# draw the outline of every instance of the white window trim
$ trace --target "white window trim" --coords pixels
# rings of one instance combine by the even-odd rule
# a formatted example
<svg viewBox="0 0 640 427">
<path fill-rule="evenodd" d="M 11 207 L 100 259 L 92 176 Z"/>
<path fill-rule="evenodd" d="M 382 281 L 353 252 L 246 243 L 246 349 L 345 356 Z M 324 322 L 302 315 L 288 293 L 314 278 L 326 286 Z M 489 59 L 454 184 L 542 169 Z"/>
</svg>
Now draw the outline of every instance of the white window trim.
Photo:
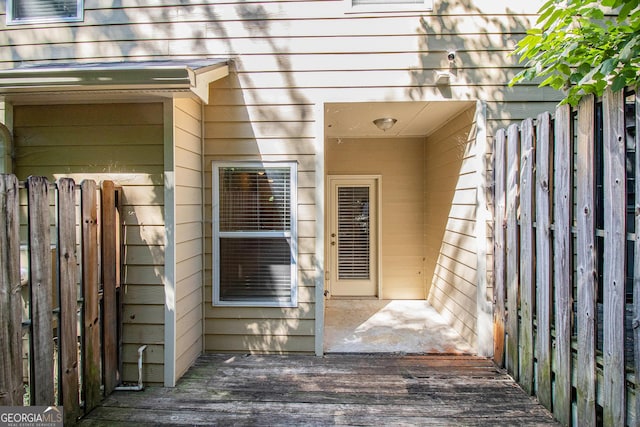
<svg viewBox="0 0 640 427">
<path fill-rule="evenodd" d="M 212 161 L 212 168 L 212 295 L 212 306 L 256 307 L 276 307 L 289 308 L 298 306 L 298 275 L 297 260 L 298 256 L 297 225 L 297 195 L 298 187 L 296 162 L 271 162 L 249 161 Z M 220 237 L 227 233 L 220 233 L 219 212 L 219 169 L 225 167 L 249 167 L 280 168 L 287 167 L 290 171 L 290 182 L 291 229 L 287 232 L 244 232 L 243 237 L 285 237 L 290 240 L 291 254 L 291 296 L 290 301 L 220 301 Z M 230 234 L 238 234 L 236 231 Z"/>
<path fill-rule="evenodd" d="M 433 11 L 433 0 L 423 0 L 422 4 L 396 4 L 392 3 L 369 5 L 353 5 L 353 0 L 344 0 L 346 7 L 346 13 L 379 13 L 384 12 L 388 13 L 405 12 L 416 12 L 414 11 L 426 12 Z"/>
<path fill-rule="evenodd" d="M 6 0 L 6 24 L 9 25 L 42 24 L 61 22 L 80 22 L 84 20 L 84 0 L 76 0 L 77 15 L 73 17 L 59 17 L 55 16 L 51 17 L 39 17 L 16 19 L 13 18 L 14 13 L 13 9 L 14 3 L 21 0 Z"/>
</svg>

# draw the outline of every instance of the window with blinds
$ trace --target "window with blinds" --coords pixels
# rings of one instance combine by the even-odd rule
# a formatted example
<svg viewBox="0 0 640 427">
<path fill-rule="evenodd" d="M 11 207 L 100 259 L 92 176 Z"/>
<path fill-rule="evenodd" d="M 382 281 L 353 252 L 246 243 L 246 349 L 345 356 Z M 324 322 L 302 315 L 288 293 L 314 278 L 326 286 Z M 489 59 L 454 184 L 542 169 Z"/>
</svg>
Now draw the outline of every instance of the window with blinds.
<svg viewBox="0 0 640 427">
<path fill-rule="evenodd" d="M 295 306 L 297 302 L 297 282 L 295 249 L 296 245 L 296 163 L 255 164 L 251 163 L 213 163 L 213 200 L 214 304 L 221 305 L 284 306 Z"/>
<path fill-rule="evenodd" d="M 7 23 L 10 24 L 50 22 L 69 21 L 81 21 L 83 18 L 83 0 L 7 0 Z"/>
<path fill-rule="evenodd" d="M 342 280 L 351 279 L 370 279 L 370 246 L 369 187 L 338 187 L 338 231 L 337 235 L 338 251 L 338 278 Z"/>
</svg>

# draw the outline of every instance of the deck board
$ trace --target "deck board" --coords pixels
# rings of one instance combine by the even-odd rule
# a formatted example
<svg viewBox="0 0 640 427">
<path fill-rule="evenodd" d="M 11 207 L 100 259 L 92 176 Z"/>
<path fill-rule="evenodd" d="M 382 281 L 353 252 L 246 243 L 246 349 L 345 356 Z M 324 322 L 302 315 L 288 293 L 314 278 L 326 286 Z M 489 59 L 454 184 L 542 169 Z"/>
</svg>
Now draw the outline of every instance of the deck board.
<svg viewBox="0 0 640 427">
<path fill-rule="evenodd" d="M 312 356 L 202 355 L 174 388 L 150 387 L 141 392 L 115 392 L 80 422 L 82 426 L 149 425 L 220 425 L 283 426 L 300 425 L 309 426 L 348 425 L 555 425 L 549 412 L 522 391 L 504 371 L 497 369 L 491 360 L 470 356 L 448 355 L 413 355 L 333 354 L 321 358 Z"/>
</svg>

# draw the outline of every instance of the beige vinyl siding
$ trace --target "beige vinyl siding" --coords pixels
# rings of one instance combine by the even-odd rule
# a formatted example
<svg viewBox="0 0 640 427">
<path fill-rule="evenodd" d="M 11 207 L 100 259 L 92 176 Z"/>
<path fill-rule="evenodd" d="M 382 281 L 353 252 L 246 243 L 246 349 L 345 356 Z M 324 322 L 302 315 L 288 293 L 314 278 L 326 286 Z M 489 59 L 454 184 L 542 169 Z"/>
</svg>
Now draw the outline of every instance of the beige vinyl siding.
<svg viewBox="0 0 640 427">
<path fill-rule="evenodd" d="M 197 263 L 196 210 L 181 204 L 185 194 L 197 196 L 198 189 L 189 185 L 196 171 L 186 167 L 192 152 L 176 145 L 176 172 L 184 184 L 176 194 L 177 243 L 176 252 L 176 274 L 185 282 L 177 287 L 182 299 L 177 312 L 177 328 L 190 325 L 187 341 L 193 344 L 185 353 L 176 370 L 178 374 L 195 353 L 197 323 L 195 285 L 199 269 L 204 268 L 204 346 L 207 351 L 313 352 L 315 312 L 315 283 L 321 271 L 315 246 L 317 221 L 316 204 L 324 201 L 315 183 L 325 171 L 316 169 L 315 152 L 322 152 L 325 142 L 319 113 L 327 102 L 484 101 L 487 107 L 487 136 L 505 124 L 553 107 L 559 96 L 552 90 L 531 83 L 509 88 L 507 83 L 519 69 L 517 59 L 508 55 L 536 18 L 535 13 L 543 1 L 473 0 L 434 1 L 434 12 L 372 13 L 350 13 L 344 0 L 288 0 L 205 2 L 190 0 L 124 0 L 116 5 L 110 0 L 85 0 L 85 21 L 77 23 L 7 26 L 0 16 L 0 35 L 5 45 L 0 51 L 0 69 L 39 63 L 199 58 L 232 58 L 231 75 L 212 85 L 211 103 L 204 108 L 204 266 Z M 298 161 L 299 194 L 300 302 L 296 309 L 211 307 L 211 160 L 237 160 Z M 414 228 L 426 236 L 422 255 L 405 254 L 400 235 L 388 238 L 385 245 L 404 254 L 398 259 L 385 258 L 383 273 L 412 284 L 407 292 L 390 293 L 388 297 L 416 296 L 431 286 L 434 301 L 469 339 L 473 340 L 471 303 L 475 298 L 473 258 L 476 250 L 469 234 L 472 229 L 467 203 L 475 192 L 467 187 L 472 172 L 453 175 L 443 165 L 451 162 L 454 151 L 432 147 L 424 151 L 424 217 L 445 217 L 439 228 L 429 221 Z M 130 285 L 128 296 L 140 304 L 163 305 L 164 299 L 160 267 L 144 264 L 129 271 L 130 279 L 150 286 Z M 162 214 L 155 205 L 142 202 L 134 211 L 142 218 L 159 216 L 160 220 L 135 222 L 128 225 L 138 244 L 147 244 L 149 236 L 164 236 Z M 134 172 L 148 175 L 158 187 L 156 194 L 162 199 L 162 184 L 156 163 L 162 159 L 162 149 L 121 160 L 126 163 L 144 161 Z M 68 163 L 82 169 L 87 156 L 109 158 L 110 152 L 98 146 L 70 153 Z M 451 48 L 457 52 L 450 86 L 436 86 L 433 71 L 450 69 L 446 54 Z M 460 182 L 461 188 L 446 196 L 428 195 L 437 179 Z M 119 139 L 117 128 L 101 125 L 74 130 L 85 133 L 88 144 L 108 130 Z M 383 226 L 393 228 L 393 219 L 407 220 L 399 200 L 395 212 L 383 215 Z M 35 171 L 46 158 L 33 151 L 29 159 Z M 139 131 L 158 132 L 162 141 L 162 128 L 140 126 Z M 455 278 L 457 286 L 446 291 L 439 285 Z M 176 140 L 186 135 L 183 128 L 175 127 Z M 421 244 L 410 235 L 412 252 Z M 52 134 L 52 138 L 64 143 L 64 133 Z M 419 256 L 427 256 L 424 266 Z"/>
<path fill-rule="evenodd" d="M 180 377 L 203 351 L 203 270 L 203 213 L 202 182 L 202 105 L 195 100 L 186 98 L 174 100 L 175 183 L 176 267 L 176 378 Z"/>
<path fill-rule="evenodd" d="M 315 322 L 315 282 L 318 272 L 315 257 L 316 220 L 315 216 L 316 182 L 314 135 L 314 123 L 309 117 L 312 106 L 292 102 L 288 104 L 273 103 L 267 98 L 248 105 L 238 91 L 228 89 L 238 83 L 231 78 L 227 78 L 213 85 L 211 105 L 205 106 L 205 220 L 206 226 L 205 260 L 205 350 L 215 352 L 246 352 L 279 353 L 292 352 L 313 353 L 315 348 L 314 328 Z M 243 307 L 213 307 L 212 302 L 212 216 L 212 179 L 211 170 L 213 160 L 295 161 L 298 165 L 298 306 L 293 308 Z"/>
<path fill-rule="evenodd" d="M 422 299 L 426 297 L 423 259 L 424 255 L 424 172 L 425 168 L 424 151 L 424 138 L 381 138 L 377 139 L 331 139 L 327 141 L 325 167 L 329 175 L 381 175 L 382 184 L 381 239 L 381 299 Z"/>
<path fill-rule="evenodd" d="M 125 226 L 124 235 L 125 241 L 122 290 L 124 299 L 123 360 L 123 381 L 137 382 L 137 348 L 146 343 L 144 383 L 163 383 L 164 324 L 164 260 L 163 169 L 162 104 L 153 104 L 136 104 L 36 105 L 14 106 L 15 172 L 21 180 L 30 175 L 41 175 L 53 180 L 63 177 L 73 177 L 79 184 L 84 178 L 99 181 L 110 179 L 123 188 L 122 220 Z"/>
<path fill-rule="evenodd" d="M 459 115 L 436 132 L 428 137 L 425 146 L 425 190 L 424 194 L 425 216 L 425 270 L 429 288 L 428 293 L 428 300 L 471 345 L 476 344 L 477 290 L 477 244 L 475 235 L 477 176 L 475 168 L 475 106 Z"/>
<path fill-rule="evenodd" d="M 352 99 L 370 96 L 369 88 L 384 90 L 386 99 L 427 98 L 478 98 L 490 101 L 544 101 L 553 100 L 554 92 L 529 86 L 506 89 L 506 83 L 517 70 L 517 59 L 508 56 L 515 41 L 523 36 L 541 2 L 474 1 L 472 6 L 467 1 L 436 2 L 434 12 L 377 14 L 371 13 L 350 13 L 344 0 L 310 1 L 268 1 L 251 4 L 234 0 L 226 3 L 174 2 L 123 2 L 118 8 L 106 1 L 86 1 L 84 22 L 59 24 L 0 27 L 8 48 L 0 50 L 0 68 L 13 67 L 17 58 L 23 63 L 58 60 L 133 60 L 190 56 L 195 57 L 232 57 L 236 62 L 238 79 L 243 89 L 261 90 L 256 95 L 274 100 L 296 93 L 308 100 L 321 98 L 326 89 L 345 88 L 344 95 Z M 434 86 L 433 69 L 447 69 L 446 52 L 449 48 L 457 50 L 456 77 L 449 96 L 448 90 Z"/>
<path fill-rule="evenodd" d="M 297 107 L 330 96 L 335 102 L 372 99 L 383 100 L 480 99 L 487 102 L 489 136 L 506 122 L 552 108 L 558 95 L 548 88 L 541 89 L 530 83 L 509 88 L 505 85 L 518 70 L 517 58 L 509 56 L 512 48 L 536 19 L 535 13 L 543 1 L 517 2 L 485 0 L 470 3 L 460 0 L 435 3 L 433 12 L 376 13 L 350 13 L 345 0 L 271 1 L 249 4 L 239 1 L 205 4 L 191 0 L 187 2 L 145 2 L 125 1 L 117 7 L 104 0 L 85 1 L 85 21 L 78 23 L 7 26 L 0 19 L 0 29 L 7 48 L 0 50 L 0 68 L 9 68 L 21 64 L 77 60 L 135 60 L 180 57 L 229 57 L 234 59 L 236 86 L 247 105 L 258 105 L 266 98 L 272 103 Z M 435 86 L 433 71 L 449 69 L 446 52 L 452 49 L 456 50 L 455 77 L 450 87 Z"/>
</svg>

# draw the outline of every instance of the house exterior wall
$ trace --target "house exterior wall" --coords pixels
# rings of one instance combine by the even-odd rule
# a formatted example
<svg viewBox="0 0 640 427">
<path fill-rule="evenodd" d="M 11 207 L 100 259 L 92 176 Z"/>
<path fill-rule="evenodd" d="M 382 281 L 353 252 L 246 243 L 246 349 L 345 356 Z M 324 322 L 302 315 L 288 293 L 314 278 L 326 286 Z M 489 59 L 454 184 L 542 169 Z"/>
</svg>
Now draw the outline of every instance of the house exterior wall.
<svg viewBox="0 0 640 427">
<path fill-rule="evenodd" d="M 173 113 L 175 153 L 174 157 L 175 171 L 175 222 L 176 258 L 175 281 L 176 327 L 176 377 L 179 378 L 203 351 L 203 292 L 202 288 L 204 272 L 203 257 L 204 238 L 203 233 L 202 112 L 202 106 L 196 99 L 175 99 L 173 106 Z"/>
<path fill-rule="evenodd" d="M 322 107 L 327 102 L 370 102 L 460 100 L 483 100 L 487 107 L 487 138 L 506 123 L 551 109 L 558 98 L 554 91 L 524 84 L 510 89 L 506 84 L 518 70 L 516 58 L 508 56 L 516 42 L 536 18 L 535 13 L 543 1 L 511 2 L 504 0 L 434 0 L 434 10 L 418 12 L 354 13 L 346 0 L 273 0 L 251 3 L 235 0 L 223 3 L 169 0 L 124 1 L 86 0 L 84 22 L 6 26 L 0 16 L 0 69 L 23 65 L 75 61 L 107 61 L 223 57 L 233 59 L 232 75 L 212 85 L 211 104 L 204 107 L 204 253 L 202 281 L 204 288 L 204 349 L 210 351 L 313 352 L 317 324 L 315 284 L 321 282 L 322 255 L 316 244 L 321 232 L 323 189 L 317 188 L 324 146 Z M 291 309 L 213 307 L 211 303 L 211 162 L 216 159 L 277 161 L 292 160 L 299 162 L 299 306 Z M 176 227 L 180 226 L 176 250 L 176 276 L 183 282 L 177 285 L 180 298 L 175 327 L 189 335 L 187 349 L 179 348 L 177 372 L 194 356 L 198 343 L 194 340 L 198 327 L 196 283 L 201 266 L 192 252 L 198 247 L 196 235 L 187 234 L 196 227 L 179 212 L 194 214 L 193 206 L 180 205 L 181 193 L 176 193 Z M 162 255 L 162 215 L 156 215 L 162 199 L 162 182 L 155 164 L 139 168 L 151 183 L 129 188 L 128 199 L 143 198 L 134 205 L 136 214 L 153 220 L 131 224 L 141 237 L 136 250 Z M 162 264 L 142 264 L 131 270 L 136 273 L 134 305 L 154 307 L 144 310 L 152 331 L 161 332 L 163 312 Z M 193 171 L 178 156 L 197 153 L 176 145 L 176 171 L 179 188 L 197 194 L 197 187 L 185 175 Z M 94 156 L 108 158 L 109 152 L 83 147 L 59 164 L 81 166 Z M 456 293 L 424 278 L 444 308 L 459 305 Z M 450 70 L 454 76 L 449 86 L 435 85 L 434 70 Z M 40 168 L 41 155 L 34 153 L 18 161 L 23 168 Z M 137 341 L 161 343 L 163 334 L 152 334 L 153 340 L 139 332 Z M 138 190 L 151 190 L 157 197 L 150 206 Z M 148 153 L 128 158 L 128 162 L 150 161 Z M 192 107 L 179 105 L 175 111 L 177 120 Z M 456 61 L 452 66 L 446 57 L 449 50 L 456 50 Z M 425 151 L 425 164 L 428 170 L 431 156 L 438 152 Z M 432 268 L 444 265 L 433 253 Z M 194 277 L 182 272 L 185 267 L 193 268 Z M 150 376 L 162 381 L 162 372 Z M 114 127 L 108 130 L 117 136 L 119 129 Z M 425 180 L 425 193 L 432 184 Z"/>
<path fill-rule="evenodd" d="M 426 299 L 426 282 L 424 272 L 424 184 L 424 170 L 425 166 L 424 151 L 424 138 L 384 138 L 366 139 L 356 139 L 328 140 L 325 147 L 326 158 L 325 164 L 328 175 L 380 175 L 382 182 L 380 219 L 381 219 L 381 299 Z"/>
<path fill-rule="evenodd" d="M 205 138 L 204 142 L 205 188 L 205 212 L 206 234 L 205 257 L 206 261 L 205 280 L 205 350 L 215 352 L 270 352 L 274 353 L 293 352 L 313 353 L 315 346 L 315 284 L 317 273 L 315 249 L 316 170 L 313 126 L 302 118 L 309 113 L 309 107 L 272 103 L 268 99 L 248 104 L 230 77 L 213 84 L 211 105 L 205 107 Z M 298 229 L 298 306 L 293 308 L 257 307 L 212 307 L 212 243 L 211 239 L 212 207 L 212 164 L 214 160 L 294 161 L 298 163 L 298 190 L 297 195 Z"/>
<path fill-rule="evenodd" d="M 273 0 L 248 4 L 244 2 L 206 3 L 191 1 L 148 1 L 143 5 L 135 1 L 125 0 L 117 5 L 101 0 L 86 0 L 84 22 L 6 26 L 4 16 L 0 20 L 0 33 L 5 45 L 0 51 L 0 68 L 10 68 L 20 64 L 81 60 L 132 60 L 195 57 L 227 57 L 235 59 L 239 86 L 246 92 L 247 106 L 270 98 L 272 104 L 293 104 L 301 108 L 328 95 L 349 100 L 375 97 L 379 100 L 460 99 L 481 99 L 487 101 L 489 133 L 506 122 L 552 108 L 558 96 L 553 91 L 530 85 L 507 88 L 507 82 L 517 70 L 517 59 L 508 56 L 513 46 L 535 19 L 535 13 L 543 1 L 521 2 L 482 0 L 434 1 L 434 11 L 390 13 L 353 13 L 345 0 L 313 0 L 297 2 Z M 432 70 L 449 68 L 445 53 L 455 49 L 457 57 L 453 71 L 456 76 L 451 87 L 436 87 Z M 274 110 L 270 117 L 277 122 L 286 118 Z M 308 114 L 304 121 L 314 120 Z"/>
<path fill-rule="evenodd" d="M 51 181 L 70 176 L 80 183 L 82 179 L 111 180 L 123 188 L 124 199 L 121 218 L 124 223 L 124 257 L 122 289 L 124 298 L 123 317 L 123 381 L 136 382 L 138 377 L 137 351 L 140 344 L 148 344 L 144 355 L 145 367 L 144 383 L 163 383 L 164 332 L 163 319 L 164 294 L 163 283 L 164 266 L 163 163 L 163 104 L 153 104 L 34 105 L 14 106 L 13 111 L 15 150 L 14 172 L 21 181 L 32 175 L 46 176 Z"/>
<path fill-rule="evenodd" d="M 425 190 L 424 194 L 425 214 L 425 267 L 428 284 L 428 300 L 461 335 L 472 345 L 476 345 L 477 293 L 477 244 L 475 230 L 478 207 L 476 203 L 477 197 L 475 106 L 459 115 L 428 138 L 425 145 Z"/>
</svg>

